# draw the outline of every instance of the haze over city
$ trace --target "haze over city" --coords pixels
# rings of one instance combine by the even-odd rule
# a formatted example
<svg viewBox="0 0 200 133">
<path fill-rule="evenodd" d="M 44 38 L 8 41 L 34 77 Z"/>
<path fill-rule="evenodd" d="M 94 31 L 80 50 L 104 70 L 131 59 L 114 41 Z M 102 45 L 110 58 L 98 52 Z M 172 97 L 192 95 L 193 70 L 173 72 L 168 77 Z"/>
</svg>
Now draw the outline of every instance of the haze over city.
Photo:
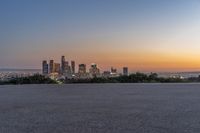
<svg viewBox="0 0 200 133">
<path fill-rule="evenodd" d="M 200 70 L 200 40 L 199 36 L 200 32 L 200 0 L 168 0 L 164 1 L 158 0 L 98 0 L 65 0 L 37 0 L 33 1 L 29 0 L 21 0 L 13 1 L 2 0 L 0 6 L 0 19 L 0 68 L 41 68 L 41 64 L 42 60 L 46 60 L 55 59 L 58 63 L 61 55 L 65 55 L 67 60 L 75 60 L 77 64 L 85 63 L 89 65 L 94 62 L 98 64 L 101 69 L 106 70 L 113 66 L 119 69 L 126 65 L 130 71 L 196 71 Z"/>
</svg>

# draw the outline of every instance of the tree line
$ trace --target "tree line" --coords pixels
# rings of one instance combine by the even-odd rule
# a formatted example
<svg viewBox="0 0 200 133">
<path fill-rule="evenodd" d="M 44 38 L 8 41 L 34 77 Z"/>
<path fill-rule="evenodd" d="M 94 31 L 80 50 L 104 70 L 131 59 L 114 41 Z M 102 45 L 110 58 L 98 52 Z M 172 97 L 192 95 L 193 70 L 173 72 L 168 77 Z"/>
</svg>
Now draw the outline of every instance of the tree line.
<svg viewBox="0 0 200 133">
<path fill-rule="evenodd" d="M 147 74 L 136 72 L 138 73 L 130 74 L 129 76 L 125 76 L 113 77 L 106 78 L 100 77 L 102 78 L 97 77 L 85 79 L 67 79 L 66 78 L 65 83 L 179 83 L 200 82 L 200 76 L 198 77 L 185 78 L 173 77 L 169 77 L 165 78 L 163 77 L 159 77 L 157 73 L 152 73 L 148 75 Z"/>
<path fill-rule="evenodd" d="M 152 73 L 148 75 L 147 74 L 136 72 L 138 73 L 131 74 L 128 76 L 110 77 L 106 78 L 102 77 L 98 77 L 83 79 L 76 79 L 78 78 L 61 80 L 60 81 L 54 80 L 48 77 L 41 75 L 38 74 L 36 75 L 25 77 L 19 77 L 13 78 L 9 80 L 5 81 L 0 81 L 0 85 L 13 84 L 13 85 L 18 84 L 56 84 L 61 83 L 65 84 L 80 83 L 185 83 L 196 82 L 200 82 L 200 76 L 198 77 L 182 78 L 176 77 L 178 78 L 170 77 L 166 78 L 162 77 L 159 77 L 157 73 Z"/>
<path fill-rule="evenodd" d="M 24 77 L 19 77 L 13 78 L 9 80 L 5 81 L 0 81 L 0 85 L 4 85 L 8 84 L 12 85 L 21 84 L 57 84 L 57 83 L 56 81 L 42 75 L 36 74 L 36 75 Z"/>
</svg>

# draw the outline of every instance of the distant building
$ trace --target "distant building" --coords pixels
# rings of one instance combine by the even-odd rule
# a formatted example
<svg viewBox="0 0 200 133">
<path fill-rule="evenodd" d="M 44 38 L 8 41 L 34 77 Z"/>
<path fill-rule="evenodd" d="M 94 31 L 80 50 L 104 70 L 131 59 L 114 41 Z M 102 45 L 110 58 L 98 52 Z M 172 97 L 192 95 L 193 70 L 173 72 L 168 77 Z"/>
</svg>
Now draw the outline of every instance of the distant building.
<svg viewBox="0 0 200 133">
<path fill-rule="evenodd" d="M 111 72 L 109 71 L 104 71 L 102 74 L 103 77 L 107 78 L 111 76 Z"/>
<path fill-rule="evenodd" d="M 61 59 L 61 74 L 66 77 L 71 77 L 72 75 L 72 69 L 69 64 L 69 62 L 65 60 L 65 56 L 62 56 Z M 71 65 L 75 65 L 75 61 L 74 64 Z M 75 66 L 72 67 L 75 68 Z"/>
<path fill-rule="evenodd" d="M 67 78 L 71 78 L 72 76 L 71 67 L 70 67 L 68 62 L 64 62 L 66 63 L 65 67 L 65 71 L 64 76 Z"/>
<path fill-rule="evenodd" d="M 49 71 L 50 73 L 54 73 L 55 68 L 54 61 L 55 60 L 50 60 L 49 65 Z"/>
<path fill-rule="evenodd" d="M 75 61 L 71 61 L 71 70 L 72 74 L 75 74 Z"/>
<path fill-rule="evenodd" d="M 48 64 L 46 60 L 45 59 L 42 63 L 42 73 L 45 75 L 49 74 L 48 73 Z"/>
<path fill-rule="evenodd" d="M 91 69 L 90 67 L 89 72 L 92 77 L 96 77 L 100 75 L 100 69 L 96 67 L 98 66 L 94 63 L 92 63 L 91 65 Z"/>
<path fill-rule="evenodd" d="M 65 65 L 64 72 L 67 73 L 71 72 L 70 65 L 69 67 L 69 62 L 67 61 L 65 61 Z"/>
<path fill-rule="evenodd" d="M 69 62 L 67 61 L 66 60 L 64 64 L 65 68 L 64 68 L 66 71 L 69 65 Z"/>
<path fill-rule="evenodd" d="M 116 77 L 120 76 L 118 73 L 116 68 L 111 67 L 111 71 L 110 76 L 112 77 Z"/>
<path fill-rule="evenodd" d="M 72 74 L 71 69 L 70 65 L 69 67 L 69 62 L 67 60 L 65 63 L 65 76 L 67 73 L 68 76 Z"/>
<path fill-rule="evenodd" d="M 86 65 L 85 64 L 81 64 L 79 65 L 78 74 L 78 78 L 84 79 L 89 78 L 89 76 L 87 72 L 86 71 Z"/>
<path fill-rule="evenodd" d="M 61 59 L 61 73 L 64 74 L 65 72 L 66 64 L 65 60 L 65 56 L 62 56 Z"/>
<path fill-rule="evenodd" d="M 112 67 L 111 68 L 111 74 L 117 74 L 117 69 Z"/>
<path fill-rule="evenodd" d="M 53 72 L 60 74 L 59 73 L 61 72 L 60 68 L 61 68 L 59 63 L 54 63 L 55 67 Z"/>
<path fill-rule="evenodd" d="M 86 65 L 84 64 L 80 64 L 79 67 L 78 73 L 81 74 L 85 74 L 86 72 Z"/>
<path fill-rule="evenodd" d="M 123 67 L 123 74 L 124 76 L 128 76 L 129 75 L 128 72 L 128 67 Z"/>
</svg>

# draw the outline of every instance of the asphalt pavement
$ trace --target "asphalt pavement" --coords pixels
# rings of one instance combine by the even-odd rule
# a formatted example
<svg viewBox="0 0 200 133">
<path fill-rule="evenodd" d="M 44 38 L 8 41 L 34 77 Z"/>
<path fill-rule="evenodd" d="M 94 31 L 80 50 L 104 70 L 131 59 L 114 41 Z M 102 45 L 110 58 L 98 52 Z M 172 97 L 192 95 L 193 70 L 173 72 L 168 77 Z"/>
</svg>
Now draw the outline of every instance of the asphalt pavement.
<svg viewBox="0 0 200 133">
<path fill-rule="evenodd" d="M 71 84 L 67 85 L 11 85 L 0 86 L 0 133 L 200 133 L 200 84 Z"/>
</svg>

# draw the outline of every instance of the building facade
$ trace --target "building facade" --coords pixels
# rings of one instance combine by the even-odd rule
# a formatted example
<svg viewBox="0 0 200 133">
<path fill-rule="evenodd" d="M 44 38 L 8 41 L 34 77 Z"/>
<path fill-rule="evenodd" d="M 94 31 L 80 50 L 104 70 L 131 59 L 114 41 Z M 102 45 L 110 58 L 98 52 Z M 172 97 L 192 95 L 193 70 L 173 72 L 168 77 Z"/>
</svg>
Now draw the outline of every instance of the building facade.
<svg viewBox="0 0 200 133">
<path fill-rule="evenodd" d="M 50 60 L 49 65 L 49 71 L 50 73 L 54 73 L 55 68 L 54 61 L 55 60 Z"/>
<path fill-rule="evenodd" d="M 79 67 L 78 73 L 81 74 L 85 74 L 86 72 L 86 64 L 80 64 Z"/>
<path fill-rule="evenodd" d="M 59 63 L 54 63 L 55 67 L 53 72 L 60 74 L 61 73 L 61 69 L 59 68 L 61 68 Z"/>
<path fill-rule="evenodd" d="M 45 59 L 42 63 L 42 73 L 45 75 L 49 74 L 48 73 L 48 64 L 46 60 Z"/>
<path fill-rule="evenodd" d="M 71 70 L 72 74 L 75 74 L 75 61 L 71 61 Z"/>
<path fill-rule="evenodd" d="M 61 73 L 64 74 L 65 72 L 66 65 L 65 67 L 66 64 L 65 57 L 66 56 L 62 56 L 61 59 Z"/>
<path fill-rule="evenodd" d="M 128 71 L 128 67 L 123 67 L 123 74 L 124 76 L 128 76 L 129 75 Z"/>
<path fill-rule="evenodd" d="M 97 66 L 97 64 L 93 63 L 91 65 L 91 69 L 90 67 L 89 72 L 91 77 L 96 77 L 100 76 L 100 70 Z"/>
</svg>

